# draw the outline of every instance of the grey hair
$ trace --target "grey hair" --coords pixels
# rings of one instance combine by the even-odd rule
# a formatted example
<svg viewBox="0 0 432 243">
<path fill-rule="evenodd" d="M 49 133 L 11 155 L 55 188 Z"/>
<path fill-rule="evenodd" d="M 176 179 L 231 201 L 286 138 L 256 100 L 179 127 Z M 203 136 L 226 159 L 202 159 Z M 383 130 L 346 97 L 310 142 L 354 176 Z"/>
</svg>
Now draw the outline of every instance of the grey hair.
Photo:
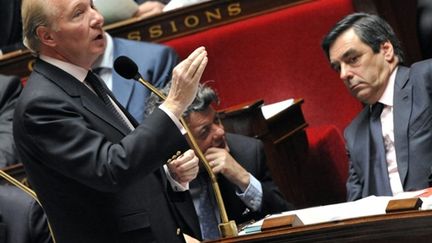
<svg viewBox="0 0 432 243">
<path fill-rule="evenodd" d="M 205 84 L 199 84 L 196 97 L 195 98 L 191 105 L 189 105 L 182 115 L 183 117 L 187 117 L 193 112 L 198 112 L 205 111 L 213 102 L 217 104 L 219 103 L 219 99 L 215 91 L 210 87 Z M 152 113 L 154 109 L 160 105 L 163 101 L 156 95 L 153 92 L 147 100 L 145 112 L 145 117 Z M 160 91 L 165 95 L 167 95 L 171 87 L 171 83 L 169 83 Z"/>
<path fill-rule="evenodd" d="M 40 41 L 37 35 L 37 28 L 41 26 L 48 26 L 55 27 L 55 23 L 51 19 L 58 11 L 52 3 L 48 3 L 47 0 L 23 0 L 21 7 L 22 16 L 23 34 L 23 44 L 31 51 L 33 55 L 38 55 L 40 48 Z"/>
</svg>

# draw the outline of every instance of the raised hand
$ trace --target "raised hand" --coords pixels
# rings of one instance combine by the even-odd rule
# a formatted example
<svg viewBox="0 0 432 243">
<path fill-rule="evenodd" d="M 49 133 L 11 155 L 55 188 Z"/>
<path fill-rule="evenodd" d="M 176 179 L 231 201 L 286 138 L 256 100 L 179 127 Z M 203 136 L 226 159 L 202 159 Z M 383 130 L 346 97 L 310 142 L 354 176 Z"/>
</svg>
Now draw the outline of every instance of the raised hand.
<svg viewBox="0 0 432 243">
<path fill-rule="evenodd" d="M 170 110 L 176 117 L 180 117 L 184 111 L 192 102 L 195 98 L 197 90 L 198 85 L 202 75 L 208 62 L 207 53 L 204 47 L 199 47 L 193 52 L 184 60 L 175 67 L 173 71 L 170 91 L 163 105 Z"/>
</svg>

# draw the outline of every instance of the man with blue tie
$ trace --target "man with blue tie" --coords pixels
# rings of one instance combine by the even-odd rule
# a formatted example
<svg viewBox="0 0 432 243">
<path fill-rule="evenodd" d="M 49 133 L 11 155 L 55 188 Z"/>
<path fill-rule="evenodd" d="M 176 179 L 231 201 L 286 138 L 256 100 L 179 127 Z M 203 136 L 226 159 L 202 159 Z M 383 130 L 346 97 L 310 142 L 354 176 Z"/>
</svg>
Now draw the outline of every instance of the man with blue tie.
<svg viewBox="0 0 432 243">
<path fill-rule="evenodd" d="M 210 168 L 218 178 L 218 182 L 222 197 L 224 201 L 227 215 L 230 220 L 234 220 L 238 224 L 242 224 L 251 220 L 258 220 L 269 214 L 279 213 L 295 208 L 286 201 L 273 181 L 269 170 L 266 164 L 266 156 L 264 150 L 263 143 L 257 139 L 236 134 L 226 133 L 217 113 L 212 105 L 219 101 L 215 91 L 206 85 L 199 85 L 196 97 L 192 103 L 183 114 L 185 120 L 200 149 L 209 163 Z M 220 220 L 220 213 L 207 172 L 201 167 L 200 172 L 196 178 L 190 182 L 189 189 L 180 197 L 173 196 L 173 200 L 177 209 L 184 220 L 181 227 L 185 232 L 198 239 L 211 240 L 220 238 L 218 227 Z M 148 103 L 147 114 L 151 112 L 161 101 L 153 94 Z M 169 85 L 162 92 L 168 93 Z"/>
<path fill-rule="evenodd" d="M 346 146 L 350 161 L 349 168 L 349 177 L 347 182 L 348 200 L 355 200 L 372 195 L 381 196 L 390 196 L 406 191 L 418 190 L 429 187 L 432 164 L 432 115 L 431 110 L 432 100 L 432 61 L 428 60 L 416 63 L 409 68 L 401 65 L 404 59 L 400 44 L 393 30 L 384 20 L 377 16 L 363 13 L 354 13 L 339 21 L 325 37 L 322 43 L 322 47 L 333 69 L 338 72 L 345 85 L 353 96 L 366 105 L 346 129 L 344 134 L 346 142 Z"/>
</svg>

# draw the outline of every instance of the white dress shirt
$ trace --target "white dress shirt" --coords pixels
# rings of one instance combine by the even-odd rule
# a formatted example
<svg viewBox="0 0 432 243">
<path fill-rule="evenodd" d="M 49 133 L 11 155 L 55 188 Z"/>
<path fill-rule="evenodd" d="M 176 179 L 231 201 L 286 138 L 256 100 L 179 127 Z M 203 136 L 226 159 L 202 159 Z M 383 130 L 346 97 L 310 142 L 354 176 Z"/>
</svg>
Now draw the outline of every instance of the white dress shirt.
<svg viewBox="0 0 432 243">
<path fill-rule="evenodd" d="M 397 67 L 392 73 L 390 77 L 386 88 L 382 96 L 379 100 L 380 103 L 384 104 L 384 107 L 380 117 L 382 126 L 382 134 L 384 141 L 386 156 L 387 166 L 389 177 L 390 184 L 393 195 L 403 192 L 403 188 L 399 174 L 397 165 L 397 161 L 394 142 L 394 122 L 393 107 L 394 89 L 394 85 L 397 71 Z"/>
</svg>

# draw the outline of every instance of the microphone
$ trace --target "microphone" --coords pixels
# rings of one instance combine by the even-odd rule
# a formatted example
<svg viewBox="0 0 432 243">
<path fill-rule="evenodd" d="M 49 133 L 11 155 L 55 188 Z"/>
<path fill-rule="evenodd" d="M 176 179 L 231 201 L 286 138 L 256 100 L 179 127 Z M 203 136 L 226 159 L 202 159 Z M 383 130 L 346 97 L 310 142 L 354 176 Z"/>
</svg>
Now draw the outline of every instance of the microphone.
<svg viewBox="0 0 432 243">
<path fill-rule="evenodd" d="M 121 76 L 126 79 L 134 79 L 142 84 L 149 89 L 159 97 L 160 99 L 165 100 L 166 96 L 151 84 L 147 81 L 143 79 L 142 75 L 138 72 L 138 67 L 135 62 L 128 57 L 124 56 L 120 56 L 115 59 L 114 64 L 114 70 Z"/>
<path fill-rule="evenodd" d="M 134 61 L 129 58 L 125 56 L 119 56 L 114 62 L 114 68 L 117 73 L 121 76 L 126 79 L 134 79 L 138 81 L 141 76 L 138 71 L 138 67 Z"/>
</svg>

